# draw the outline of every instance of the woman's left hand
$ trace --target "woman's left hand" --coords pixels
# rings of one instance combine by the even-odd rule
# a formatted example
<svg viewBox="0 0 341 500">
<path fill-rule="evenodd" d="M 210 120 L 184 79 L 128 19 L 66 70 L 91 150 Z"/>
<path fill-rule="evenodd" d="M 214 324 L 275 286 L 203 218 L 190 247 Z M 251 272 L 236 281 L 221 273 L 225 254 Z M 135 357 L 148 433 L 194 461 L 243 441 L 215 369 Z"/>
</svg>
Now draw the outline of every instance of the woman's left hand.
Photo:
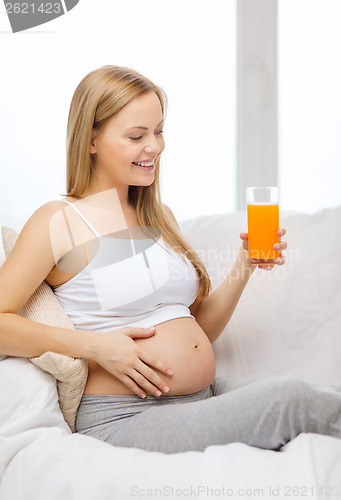
<svg viewBox="0 0 341 500">
<path fill-rule="evenodd" d="M 285 258 L 282 254 L 281 252 L 287 248 L 287 243 L 282 241 L 281 242 L 281 237 L 285 235 L 286 231 L 283 227 L 278 230 L 279 239 L 279 243 L 274 244 L 274 249 L 279 251 L 279 256 L 276 260 L 275 258 L 274 264 L 258 264 L 258 267 L 262 269 L 269 270 L 273 269 L 273 268 L 275 264 L 279 265 L 283 265 L 285 262 Z M 248 250 L 248 233 L 240 233 L 240 237 L 243 241 L 242 246 L 244 250 Z"/>
</svg>

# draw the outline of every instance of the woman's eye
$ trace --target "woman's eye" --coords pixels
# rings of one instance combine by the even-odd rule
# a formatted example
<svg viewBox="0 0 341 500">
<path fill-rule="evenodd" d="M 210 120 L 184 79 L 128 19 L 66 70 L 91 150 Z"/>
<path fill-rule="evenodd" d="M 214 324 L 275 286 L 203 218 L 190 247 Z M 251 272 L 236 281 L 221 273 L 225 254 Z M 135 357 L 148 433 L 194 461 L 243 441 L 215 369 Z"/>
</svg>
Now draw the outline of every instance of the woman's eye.
<svg viewBox="0 0 341 500">
<path fill-rule="evenodd" d="M 129 137 L 129 139 L 135 142 L 139 141 L 144 137 L 142 136 L 135 136 L 133 137 Z M 160 135 L 164 133 L 164 131 L 162 130 L 158 131 L 155 132 L 156 135 Z"/>
</svg>

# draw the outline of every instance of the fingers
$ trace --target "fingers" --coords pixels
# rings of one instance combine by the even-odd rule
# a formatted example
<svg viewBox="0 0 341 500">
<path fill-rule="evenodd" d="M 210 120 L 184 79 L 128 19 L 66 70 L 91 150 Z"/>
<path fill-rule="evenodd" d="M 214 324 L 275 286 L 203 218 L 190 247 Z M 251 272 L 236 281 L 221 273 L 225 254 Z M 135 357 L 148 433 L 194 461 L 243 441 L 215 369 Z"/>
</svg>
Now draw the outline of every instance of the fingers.
<svg viewBox="0 0 341 500">
<path fill-rule="evenodd" d="M 124 375 L 120 378 L 123 383 L 131 390 L 137 395 L 142 398 L 145 398 L 147 392 L 156 396 L 156 397 L 160 397 L 163 392 L 165 394 L 169 392 L 169 387 L 152 369 L 142 362 L 138 365 L 138 369 L 133 369 L 127 373 L 129 375 Z"/>
<path fill-rule="evenodd" d="M 244 250 L 248 250 L 248 233 L 240 233 L 240 237 L 242 240 L 242 246 Z"/>
<path fill-rule="evenodd" d="M 153 327 L 147 328 L 126 327 L 122 328 L 122 333 L 133 339 L 134 338 L 140 338 L 149 337 L 155 334 L 156 331 L 155 326 L 151 326 Z"/>
<path fill-rule="evenodd" d="M 275 250 L 282 251 L 286 249 L 287 247 L 287 243 L 285 242 L 280 241 L 280 242 L 274 244 L 273 247 Z"/>
<path fill-rule="evenodd" d="M 156 374 L 154 370 L 142 362 L 141 362 L 138 368 L 134 371 L 128 374 L 144 391 L 144 392 L 152 394 L 158 397 L 163 393 L 165 394 L 169 392 L 169 388 L 167 384 Z"/>
<path fill-rule="evenodd" d="M 126 375 L 124 375 L 120 377 L 119 378 L 123 384 L 135 394 L 140 397 L 143 398 L 147 397 L 146 396 L 146 393 L 140 388 L 132 378 Z"/>
<path fill-rule="evenodd" d="M 275 250 L 279 251 L 279 257 L 274 260 L 276 261 L 274 261 L 276 265 L 283 265 L 285 262 L 285 257 L 284 257 L 281 252 L 287 249 L 287 243 L 280 240 L 280 241 L 273 246 Z M 284 228 L 280 228 L 277 233 L 280 238 L 286 234 L 286 230 Z"/>
<path fill-rule="evenodd" d="M 134 360 L 129 361 L 128 365 L 125 369 L 125 373 L 115 373 L 116 376 L 131 390 L 137 395 L 142 398 L 146 397 L 146 393 L 152 394 L 158 397 L 169 392 L 169 388 L 166 382 L 155 372 L 153 367 L 169 376 L 173 375 L 173 372 L 163 363 L 155 357 L 141 350 L 137 349 L 134 355 Z"/>
<path fill-rule="evenodd" d="M 274 264 L 260 264 L 257 266 L 261 269 L 265 270 L 269 270 L 269 271 L 273 269 L 274 268 Z"/>
<path fill-rule="evenodd" d="M 171 369 L 165 365 L 165 364 L 155 357 L 144 351 L 140 351 L 138 355 L 140 359 L 141 360 L 147 364 L 168 375 L 172 375 L 173 373 Z"/>
<path fill-rule="evenodd" d="M 169 388 L 167 384 L 153 369 L 140 359 L 138 359 L 137 362 L 123 373 L 118 372 L 114 372 L 114 375 L 118 378 L 132 391 L 137 395 L 142 398 L 146 397 L 147 392 L 158 397 L 163 393 L 165 394 L 169 392 Z M 152 360 L 153 364 L 163 369 L 168 376 L 172 375 L 173 373 L 170 369 L 166 368 L 164 364 L 150 356 L 143 356 L 143 352 L 140 356 Z"/>
<path fill-rule="evenodd" d="M 164 373 L 170 377 L 173 373 L 171 369 L 155 357 L 138 348 L 133 339 L 150 337 L 156 333 L 155 326 L 149 329 L 145 328 L 125 327 L 119 330 L 122 335 L 123 333 L 122 341 L 124 337 L 127 339 L 118 343 L 122 351 L 118 355 L 116 350 L 115 363 L 112 369 L 107 370 L 118 378 L 134 393 L 142 398 L 146 397 L 147 392 L 158 397 L 169 392 L 169 388 L 166 382 L 156 373 L 155 369 Z M 108 369 L 106 364 L 100 363 L 106 369 Z M 128 350 L 128 356 L 126 353 L 126 347 Z"/>
<path fill-rule="evenodd" d="M 275 265 L 283 265 L 285 262 L 285 258 L 281 252 L 287 249 L 287 243 L 279 240 L 279 242 L 274 244 L 273 248 L 279 252 L 279 257 L 275 259 L 274 264 L 258 264 L 258 268 L 265 270 L 272 270 Z M 248 251 L 248 233 L 243 232 L 239 234 L 243 242 L 242 244 L 244 249 Z M 279 228 L 277 233 L 280 238 L 286 234 L 286 230 L 283 228 Z"/>
<path fill-rule="evenodd" d="M 137 371 L 149 380 L 147 384 L 149 389 L 153 394 L 157 396 L 161 395 L 161 393 L 156 394 L 155 391 L 161 390 L 162 392 L 167 393 L 169 389 L 166 383 L 162 379 L 151 367 L 155 368 L 159 371 L 164 373 L 169 376 L 173 374 L 172 370 L 168 368 L 165 364 L 153 356 L 146 352 L 142 351 L 138 354 L 141 361 Z M 151 382 L 154 386 L 149 383 Z"/>
<path fill-rule="evenodd" d="M 287 249 L 287 243 L 280 240 L 278 243 L 274 244 L 274 249 L 278 251 L 279 251 L 279 257 L 275 259 L 275 264 L 278 265 L 283 265 L 285 262 L 285 257 L 281 254 L 282 251 Z M 284 235 L 286 234 L 286 230 L 284 228 L 280 228 L 278 231 L 278 234 L 280 238 Z"/>
</svg>

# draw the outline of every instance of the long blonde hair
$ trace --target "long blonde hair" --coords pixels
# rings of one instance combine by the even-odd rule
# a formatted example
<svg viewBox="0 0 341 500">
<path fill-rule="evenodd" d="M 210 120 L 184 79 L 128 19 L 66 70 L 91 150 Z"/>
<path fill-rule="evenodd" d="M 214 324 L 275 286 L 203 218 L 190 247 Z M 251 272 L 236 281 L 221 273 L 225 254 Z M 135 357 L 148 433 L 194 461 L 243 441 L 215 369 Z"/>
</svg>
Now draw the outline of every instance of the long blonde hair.
<svg viewBox="0 0 341 500">
<path fill-rule="evenodd" d="M 91 173 L 94 167 L 94 160 L 90 152 L 91 141 L 95 134 L 99 132 L 103 123 L 117 113 L 134 98 L 150 91 L 154 91 L 160 100 L 163 118 L 166 112 L 167 98 L 163 90 L 148 79 L 135 71 L 128 68 L 106 65 L 87 74 L 79 84 L 73 96 L 69 113 L 67 129 L 67 195 L 80 199 L 89 184 Z M 185 239 L 175 224 L 167 217 L 162 206 L 160 192 L 160 156 L 155 164 L 155 181 L 149 186 L 129 186 L 128 195 L 128 201 L 136 210 L 138 221 L 141 226 L 147 226 L 158 229 L 161 233 L 163 238 L 179 255 L 187 257 L 195 267 L 199 280 L 198 298 L 203 299 L 208 295 L 211 288 L 211 283 L 207 270 L 196 252 Z"/>
</svg>

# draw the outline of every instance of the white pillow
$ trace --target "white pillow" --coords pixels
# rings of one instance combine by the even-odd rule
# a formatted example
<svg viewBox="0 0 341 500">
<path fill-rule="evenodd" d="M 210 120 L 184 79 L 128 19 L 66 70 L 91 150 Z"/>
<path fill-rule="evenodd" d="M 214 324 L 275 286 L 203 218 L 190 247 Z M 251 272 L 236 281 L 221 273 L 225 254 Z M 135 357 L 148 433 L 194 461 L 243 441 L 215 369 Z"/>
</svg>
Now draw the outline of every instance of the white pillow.
<svg viewBox="0 0 341 500">
<path fill-rule="evenodd" d="M 62 428 L 69 432 L 69 428 L 64 420 L 58 404 L 58 397 L 55 378 L 33 364 L 26 358 L 9 357 L 0 364 L 0 387 L 1 401 L 7 403 L 0 405 L 0 435 L 4 437 L 16 436 L 21 433 L 38 428 L 54 427 L 55 426 Z M 6 447 L 2 450 L 5 454 Z"/>
<path fill-rule="evenodd" d="M 87 360 L 83 359 L 77 359 L 56 353 L 48 352 L 38 357 L 30 358 L 33 363 L 54 376 L 57 380 L 57 385 L 60 407 L 65 420 L 68 424 L 73 433 L 75 431 L 75 420 L 79 404 L 85 388 L 88 373 Z M 25 317 L 39 323 L 63 328 L 76 329 L 61 306 L 50 287 L 44 280 L 32 295 L 19 311 L 18 315 Z M 2 227 L 2 238 L 5 255 L 7 257 L 14 245 L 18 235 L 14 230 L 6 227 Z"/>
</svg>

